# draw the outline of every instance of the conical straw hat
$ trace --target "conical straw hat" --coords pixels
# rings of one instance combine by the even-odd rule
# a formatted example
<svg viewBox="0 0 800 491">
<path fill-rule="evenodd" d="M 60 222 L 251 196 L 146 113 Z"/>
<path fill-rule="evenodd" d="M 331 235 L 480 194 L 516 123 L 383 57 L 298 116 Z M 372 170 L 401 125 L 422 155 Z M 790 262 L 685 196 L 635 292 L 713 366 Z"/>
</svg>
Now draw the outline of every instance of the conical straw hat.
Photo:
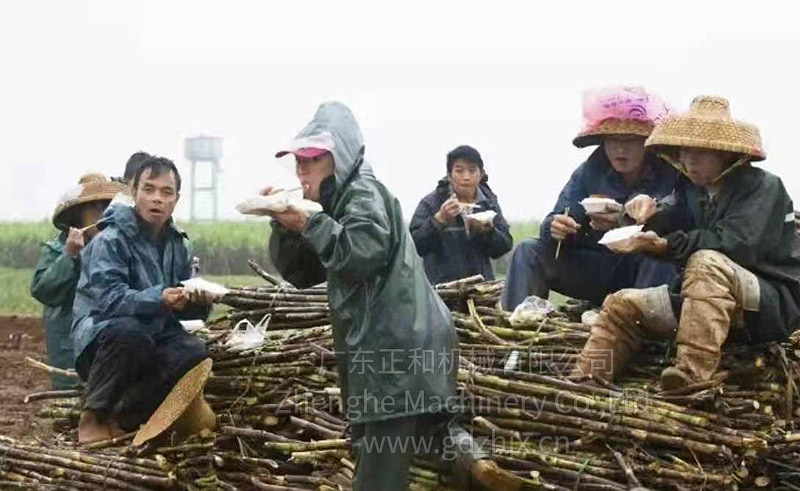
<svg viewBox="0 0 800 491">
<path fill-rule="evenodd" d="M 646 143 L 646 147 L 656 151 L 675 151 L 677 147 L 690 147 L 724 151 L 748 155 L 752 161 L 764 160 L 765 156 L 758 128 L 750 124 L 734 120 L 731 116 L 728 102 L 724 97 L 701 95 L 694 99 L 688 112 L 678 115 L 669 117 L 658 123 Z"/>
<path fill-rule="evenodd" d="M 58 228 L 64 230 L 70 226 L 70 213 L 78 206 L 85 203 L 97 201 L 111 201 L 119 193 L 129 193 L 129 188 L 124 184 L 112 181 L 102 174 L 96 173 L 92 173 L 84 175 L 80 178 L 78 186 L 74 188 L 61 197 L 53 215 L 52 222 Z"/>
<path fill-rule="evenodd" d="M 186 416 L 199 420 L 201 424 L 193 424 L 189 422 L 180 426 L 194 429 L 199 426 L 214 427 L 213 414 L 202 396 L 202 391 L 211 373 L 212 363 L 211 358 L 206 358 L 191 369 L 179 380 L 161 404 L 137 433 L 133 441 L 134 445 L 138 446 L 161 435 Z M 185 438 L 189 434 L 179 435 Z"/>
</svg>

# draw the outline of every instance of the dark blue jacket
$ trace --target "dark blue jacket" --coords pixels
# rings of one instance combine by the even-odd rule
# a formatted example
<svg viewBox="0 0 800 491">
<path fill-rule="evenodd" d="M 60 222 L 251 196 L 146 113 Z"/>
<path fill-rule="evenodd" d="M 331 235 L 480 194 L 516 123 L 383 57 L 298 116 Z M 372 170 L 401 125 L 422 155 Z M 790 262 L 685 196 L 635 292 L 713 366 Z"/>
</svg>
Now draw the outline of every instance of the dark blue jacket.
<svg viewBox="0 0 800 491">
<path fill-rule="evenodd" d="M 165 307 L 161 299 L 161 293 L 166 288 L 179 286 L 180 281 L 189 279 L 192 274 L 191 263 L 185 234 L 178 230 L 171 220 L 165 227 L 164 234 L 163 254 L 154 242 L 146 238 L 141 220 L 131 206 L 118 205 L 107 208 L 102 221 L 103 230 L 81 252 L 81 272 L 74 301 L 71 337 L 76 360 L 100 331 L 110 326 L 120 317 L 135 317 L 140 321 L 142 330 L 150 334 L 170 326 L 178 325 L 176 316 Z M 206 318 L 210 311 L 209 307 L 189 306 L 177 315 L 180 319 Z"/>
<path fill-rule="evenodd" d="M 613 199 L 622 204 L 639 194 L 647 194 L 657 199 L 669 195 L 673 190 L 678 173 L 672 166 L 654 155 L 646 153 L 643 172 L 636 187 L 628 187 L 619 173 L 614 170 L 601 146 L 592 153 L 589 158 L 574 171 L 570 179 L 559 195 L 556 205 L 543 221 L 540 227 L 540 239 L 551 240 L 550 226 L 556 214 L 563 214 L 566 208 L 569 207 L 569 215 L 581 225 L 580 233 L 566 238 L 562 247 L 582 247 L 607 251 L 604 247 L 596 244 L 605 232 L 593 230 L 589 225 L 589 219 L 579 202 L 591 195 L 603 195 Z"/>
<path fill-rule="evenodd" d="M 712 200 L 703 189 L 695 187 L 685 176 L 680 178 L 673 193 L 661 201 L 657 213 L 647 222 L 647 228 L 667 239 L 668 249 L 664 258 L 683 266 L 693 253 L 705 249 L 720 251 L 741 266 L 751 271 L 763 282 L 769 283 L 774 289 L 761 288 L 760 321 L 749 327 L 750 339 L 758 342 L 784 340 L 800 323 L 800 238 L 797 233 L 793 203 L 779 177 L 746 163 L 725 176 L 720 189 Z"/>
<path fill-rule="evenodd" d="M 430 281 L 435 284 L 451 281 L 479 274 L 483 275 L 485 279 L 495 279 L 490 259 L 498 258 L 511 250 L 513 244 L 508 225 L 502 214 L 497 198 L 485 180 L 479 185 L 475 212 L 490 210 L 496 211 L 493 230 L 485 234 L 471 234 L 467 236 L 463 220 L 459 215 L 452 225 L 442 228 L 435 221 L 434 216 L 452 193 L 448 177 L 440 180 L 436 189 L 421 200 L 411 220 L 410 229 L 418 254 L 423 258 L 426 273 Z"/>
</svg>

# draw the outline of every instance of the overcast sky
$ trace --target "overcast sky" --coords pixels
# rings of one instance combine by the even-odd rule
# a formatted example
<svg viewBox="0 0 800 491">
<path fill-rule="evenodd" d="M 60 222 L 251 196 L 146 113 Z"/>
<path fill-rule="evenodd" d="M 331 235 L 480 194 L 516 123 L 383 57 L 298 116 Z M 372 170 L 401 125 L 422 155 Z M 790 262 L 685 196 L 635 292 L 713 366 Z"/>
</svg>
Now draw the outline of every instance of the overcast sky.
<svg viewBox="0 0 800 491">
<path fill-rule="evenodd" d="M 641 84 L 664 97 L 676 110 L 685 111 L 694 95 L 708 93 L 729 97 L 734 116 L 759 125 L 768 155 L 762 166 L 780 175 L 793 197 L 800 196 L 800 175 L 795 142 L 800 112 L 797 13 L 783 2 L 459 2 L 306 2 L 207 1 L 80 2 L 48 1 L 3 2 L 0 8 L 0 168 L 0 221 L 48 218 L 59 195 L 88 170 L 121 176 L 127 155 L 141 149 L 174 159 L 184 176 L 185 189 L 177 216 L 189 217 L 189 166 L 183 155 L 183 137 L 201 132 L 224 136 L 220 213 L 224 218 L 238 218 L 234 205 L 266 184 L 292 185 L 290 173 L 272 157 L 310 118 L 319 102 L 336 98 L 350 105 L 360 122 L 377 175 L 402 201 L 406 219 L 444 173 L 446 151 L 465 142 L 481 151 L 491 182 L 506 216 L 517 221 L 546 215 L 573 169 L 592 151 L 575 149 L 570 142 L 580 127 L 582 90 L 612 84 Z"/>
</svg>

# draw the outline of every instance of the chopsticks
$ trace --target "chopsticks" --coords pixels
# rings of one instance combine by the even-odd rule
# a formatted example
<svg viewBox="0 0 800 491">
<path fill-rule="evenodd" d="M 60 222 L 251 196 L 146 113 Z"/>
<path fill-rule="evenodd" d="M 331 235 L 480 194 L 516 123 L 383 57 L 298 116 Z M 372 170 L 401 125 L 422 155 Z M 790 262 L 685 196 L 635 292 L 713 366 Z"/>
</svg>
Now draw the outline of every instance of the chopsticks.
<svg viewBox="0 0 800 491">
<path fill-rule="evenodd" d="M 562 245 L 563 239 L 558 241 L 558 243 L 555 255 L 555 259 L 558 259 L 560 254 L 560 250 Z M 564 215 L 568 217 L 569 215 L 570 208 L 571 207 L 567 206 L 564 211 Z"/>
<path fill-rule="evenodd" d="M 85 232 L 93 227 L 94 227 L 102 222 L 102 220 L 99 220 L 99 221 L 78 229 L 78 230 L 80 233 L 84 233 Z"/>
</svg>

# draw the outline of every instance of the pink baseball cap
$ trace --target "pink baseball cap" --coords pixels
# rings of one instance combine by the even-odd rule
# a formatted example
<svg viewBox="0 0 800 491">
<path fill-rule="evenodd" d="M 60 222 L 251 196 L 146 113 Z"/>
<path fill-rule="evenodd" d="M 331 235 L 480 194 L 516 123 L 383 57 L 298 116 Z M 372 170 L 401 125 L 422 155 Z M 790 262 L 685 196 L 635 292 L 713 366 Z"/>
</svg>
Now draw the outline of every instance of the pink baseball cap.
<svg viewBox="0 0 800 491">
<path fill-rule="evenodd" d="M 280 158 L 286 155 L 291 154 L 303 158 L 315 158 L 333 150 L 335 146 L 332 136 L 329 132 L 323 132 L 316 135 L 304 136 L 298 137 L 291 142 L 289 149 L 280 151 L 275 154 L 275 158 Z"/>
</svg>

